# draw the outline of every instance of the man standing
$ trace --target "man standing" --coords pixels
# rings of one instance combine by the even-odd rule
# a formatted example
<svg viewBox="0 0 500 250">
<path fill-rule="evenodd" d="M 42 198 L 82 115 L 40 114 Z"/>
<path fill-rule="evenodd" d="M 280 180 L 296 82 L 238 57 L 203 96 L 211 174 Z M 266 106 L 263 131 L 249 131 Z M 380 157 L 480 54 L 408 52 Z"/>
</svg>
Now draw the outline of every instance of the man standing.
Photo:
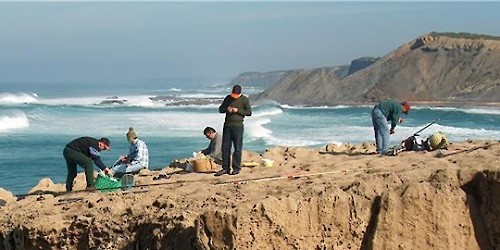
<svg viewBox="0 0 500 250">
<path fill-rule="evenodd" d="M 68 171 L 66 183 L 66 191 L 72 191 L 73 187 L 73 182 L 77 174 L 77 164 L 85 168 L 85 173 L 87 186 L 87 189 L 92 189 L 94 184 L 93 173 L 94 170 L 93 165 L 94 163 L 102 170 L 106 173 L 110 173 L 110 169 L 103 164 L 100 158 L 100 151 L 110 149 L 110 142 L 108 138 L 102 138 L 98 140 L 91 137 L 82 137 L 74 140 L 67 144 L 63 151 L 63 155 L 66 161 Z"/>
<path fill-rule="evenodd" d="M 372 122 L 374 129 L 376 145 L 376 153 L 382 155 L 386 154 L 389 150 L 389 146 L 390 134 L 394 134 L 394 129 L 399 121 L 400 124 L 404 121 L 400 118 L 401 113 L 408 114 L 410 108 L 410 104 L 406 101 L 400 103 L 390 100 L 386 100 L 388 101 L 383 101 L 374 106 L 372 110 Z M 391 124 L 391 127 L 388 126 L 388 120 Z"/>
<path fill-rule="evenodd" d="M 214 161 L 217 164 L 222 164 L 222 136 L 221 136 L 211 127 L 206 127 L 203 132 L 206 137 L 206 138 L 210 140 L 210 142 L 207 148 L 201 151 L 204 155 L 210 156 Z"/>
<path fill-rule="evenodd" d="M 241 94 L 241 85 L 234 85 L 231 94 L 226 96 L 219 108 L 219 113 L 225 113 L 225 120 L 223 128 L 222 151 L 222 170 L 216 173 L 215 176 L 220 176 L 225 174 L 238 175 L 241 169 L 241 161 L 243 141 L 244 126 L 243 123 L 245 116 L 251 116 L 252 113 L 250 104 L 248 98 Z M 230 173 L 230 164 L 231 146 L 234 145 L 234 151 L 232 157 L 232 165 L 233 171 Z"/>
<path fill-rule="evenodd" d="M 149 155 L 147 146 L 145 142 L 139 139 L 137 134 L 134 129 L 130 127 L 126 135 L 128 141 L 130 145 L 128 155 L 122 155 L 115 164 L 112 169 L 115 177 L 119 178 L 125 174 L 134 174 L 143 169 L 148 169 L 149 165 Z"/>
</svg>

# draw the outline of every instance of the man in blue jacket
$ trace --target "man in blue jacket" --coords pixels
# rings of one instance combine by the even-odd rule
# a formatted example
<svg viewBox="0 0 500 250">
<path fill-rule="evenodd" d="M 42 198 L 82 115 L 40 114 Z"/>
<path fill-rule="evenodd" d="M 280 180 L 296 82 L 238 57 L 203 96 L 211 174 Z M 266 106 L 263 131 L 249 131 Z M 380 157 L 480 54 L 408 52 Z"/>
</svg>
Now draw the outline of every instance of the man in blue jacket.
<svg viewBox="0 0 500 250">
<path fill-rule="evenodd" d="M 401 103 L 391 100 L 386 100 L 388 101 L 383 101 L 374 106 L 371 113 L 375 136 L 376 146 L 376 153 L 382 155 L 386 154 L 389 150 L 389 146 L 390 134 L 393 134 L 397 123 L 401 123 L 403 121 L 400 117 L 402 113 L 407 114 L 411 108 L 409 103 L 405 101 Z M 390 127 L 388 125 L 388 120 L 392 126 Z"/>
</svg>

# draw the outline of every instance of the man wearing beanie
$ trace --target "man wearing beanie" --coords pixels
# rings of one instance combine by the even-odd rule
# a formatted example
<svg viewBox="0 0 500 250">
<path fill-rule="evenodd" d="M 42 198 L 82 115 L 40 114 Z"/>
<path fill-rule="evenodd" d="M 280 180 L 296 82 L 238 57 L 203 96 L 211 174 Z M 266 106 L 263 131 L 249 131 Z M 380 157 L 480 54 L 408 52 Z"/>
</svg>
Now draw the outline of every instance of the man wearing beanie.
<svg viewBox="0 0 500 250">
<path fill-rule="evenodd" d="M 138 139 L 137 133 L 135 131 L 131 126 L 126 135 L 127 139 L 130 144 L 130 146 L 128 155 L 122 155 L 115 164 L 112 169 L 115 177 L 119 178 L 125 174 L 133 174 L 137 173 L 142 169 L 148 169 L 149 165 L 149 155 L 147 145 L 142 140 Z"/>
<path fill-rule="evenodd" d="M 94 169 L 94 163 L 102 170 L 106 173 L 110 172 L 109 168 L 103 164 L 100 158 L 100 151 L 110 149 L 110 143 L 109 139 L 104 137 L 98 140 L 91 137 L 82 137 L 74 140 L 67 144 L 63 151 L 63 155 L 66 161 L 68 171 L 66 183 L 66 191 L 72 191 L 73 187 L 73 182 L 77 174 L 77 164 L 85 168 L 85 173 L 87 186 L 87 189 L 92 189 L 94 185 L 93 173 Z"/>
<path fill-rule="evenodd" d="M 231 94 L 226 96 L 219 108 L 219 113 L 225 113 L 225 120 L 223 128 L 222 147 L 222 170 L 216 173 L 215 176 L 220 176 L 225 174 L 238 175 L 241 169 L 241 161 L 243 141 L 244 126 L 243 123 L 245 116 L 251 116 L 252 113 L 250 104 L 248 98 L 241 94 L 241 85 L 234 85 Z M 232 155 L 232 165 L 233 171 L 230 173 L 230 164 L 231 146 L 234 145 L 234 151 Z"/>
<path fill-rule="evenodd" d="M 397 123 L 401 123 L 404 121 L 400 117 L 402 113 L 407 115 L 411 107 L 409 103 L 405 101 L 401 103 L 391 100 L 386 100 L 388 101 L 383 101 L 374 106 L 371 113 L 375 136 L 376 146 L 376 154 L 383 155 L 387 153 L 389 149 L 390 134 L 393 134 Z M 391 124 L 391 127 L 389 129 L 388 120 Z"/>
</svg>

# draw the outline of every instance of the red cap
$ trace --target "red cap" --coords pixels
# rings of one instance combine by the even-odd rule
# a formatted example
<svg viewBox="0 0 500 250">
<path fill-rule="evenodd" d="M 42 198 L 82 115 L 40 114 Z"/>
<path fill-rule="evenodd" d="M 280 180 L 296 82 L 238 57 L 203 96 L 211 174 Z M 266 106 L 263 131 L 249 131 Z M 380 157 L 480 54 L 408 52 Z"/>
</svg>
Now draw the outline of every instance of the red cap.
<svg viewBox="0 0 500 250">
<path fill-rule="evenodd" d="M 408 114 L 409 110 L 410 112 L 411 107 L 409 102 L 405 101 L 400 104 L 404 107 L 406 111 L 402 113 Z"/>
</svg>

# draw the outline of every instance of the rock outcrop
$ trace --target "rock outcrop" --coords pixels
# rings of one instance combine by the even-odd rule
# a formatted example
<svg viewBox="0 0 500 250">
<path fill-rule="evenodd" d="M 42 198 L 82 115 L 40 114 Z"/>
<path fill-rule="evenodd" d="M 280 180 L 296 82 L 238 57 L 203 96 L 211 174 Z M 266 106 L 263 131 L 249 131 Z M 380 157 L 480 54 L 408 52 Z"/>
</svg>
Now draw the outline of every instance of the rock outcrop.
<svg viewBox="0 0 500 250">
<path fill-rule="evenodd" d="M 292 71 L 290 70 L 285 70 L 283 71 L 259 72 L 245 72 L 240 74 L 229 83 L 230 86 L 237 84 L 241 85 L 246 88 L 248 87 L 261 88 L 266 88 L 274 84 L 280 80 L 289 73 Z"/>
<path fill-rule="evenodd" d="M 257 101 L 269 99 L 277 101 L 281 103 L 295 105 L 332 105 L 344 102 L 373 102 L 388 98 L 416 101 L 468 102 L 500 102 L 500 45 L 500 40 L 494 37 L 466 34 L 442 33 L 429 33 L 405 44 L 365 68 L 343 78 L 328 76 L 320 69 L 312 70 L 306 74 L 301 71 L 295 71 L 287 75 L 277 83 L 254 97 Z"/>
<path fill-rule="evenodd" d="M 16 201 L 17 199 L 12 193 L 2 188 L 0 188 L 0 207 L 4 206 L 8 203 L 11 203 Z"/>
<path fill-rule="evenodd" d="M 378 60 L 381 58 L 366 57 L 362 57 L 351 61 L 347 75 L 350 75 L 358 71 L 368 67 L 373 64 Z"/>
<path fill-rule="evenodd" d="M 206 174 L 177 174 L 173 171 L 167 172 L 169 179 L 156 179 L 152 176 L 139 176 L 142 185 L 131 190 L 106 193 L 84 192 L 40 194 L 29 196 L 0 208 L 0 249 L 248 249 L 500 249 L 500 170 L 499 166 L 500 142 L 469 141 L 450 145 L 449 150 L 441 152 L 404 152 L 395 157 L 381 157 L 367 153 L 373 150 L 373 144 L 335 146 L 329 145 L 322 149 L 282 147 L 269 149 L 261 156 L 275 161 L 275 167 L 246 168 L 237 176 L 214 177 Z"/>
</svg>

